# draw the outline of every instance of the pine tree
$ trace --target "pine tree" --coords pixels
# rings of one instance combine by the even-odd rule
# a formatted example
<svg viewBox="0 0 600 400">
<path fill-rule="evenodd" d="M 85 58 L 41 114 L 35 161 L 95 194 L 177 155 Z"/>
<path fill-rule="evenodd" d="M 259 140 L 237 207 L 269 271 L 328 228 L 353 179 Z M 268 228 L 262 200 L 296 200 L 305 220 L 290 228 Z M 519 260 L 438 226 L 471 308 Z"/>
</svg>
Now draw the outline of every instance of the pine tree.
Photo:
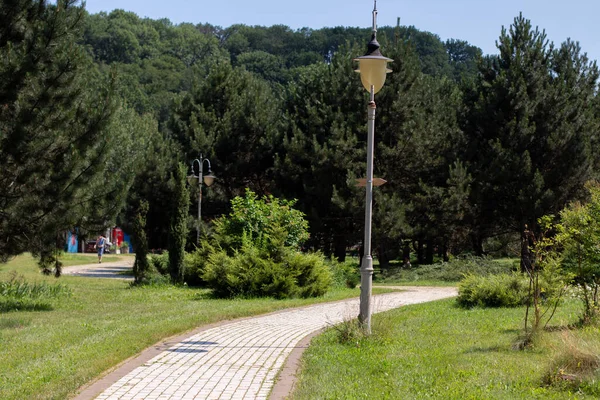
<svg viewBox="0 0 600 400">
<path fill-rule="evenodd" d="M 472 210 L 469 217 L 473 230 L 473 243 L 477 251 L 482 252 L 483 239 L 503 232 L 520 232 L 526 223 L 535 229 L 537 219 L 543 215 L 556 213 L 583 192 L 583 184 L 591 178 L 595 157 L 591 151 L 598 121 L 594 117 L 593 102 L 597 88 L 598 72 L 595 63 L 591 63 L 575 43 L 566 42 L 557 49 L 546 39 L 545 32 L 533 29 L 529 20 L 518 16 L 508 31 L 504 28 L 497 44 L 501 55 L 486 59 L 481 67 L 480 77 L 474 89 L 466 94 L 468 110 L 463 127 L 470 138 L 465 157 L 468 169 L 473 173 L 474 182 L 471 196 Z"/>
<path fill-rule="evenodd" d="M 366 111 L 362 87 L 350 61 L 352 54 L 357 54 L 361 51 L 346 46 L 333 56 L 330 64 L 321 63 L 297 69 L 295 80 L 286 87 L 284 115 L 286 133 L 283 142 L 283 150 L 276 158 L 276 181 L 282 197 L 299 199 L 298 206 L 307 216 L 311 233 L 310 245 L 324 250 L 326 254 L 334 254 L 339 260 L 344 259 L 347 245 L 359 242 L 361 236 L 357 223 L 363 220 L 361 216 L 359 194 L 355 179 L 364 175 L 360 167 L 364 165 L 365 148 L 356 133 L 366 131 Z"/>
<path fill-rule="evenodd" d="M 184 260 L 186 240 L 188 229 L 187 223 L 189 208 L 189 194 L 186 182 L 186 173 L 187 169 L 185 164 L 179 164 L 173 177 L 173 194 L 170 213 L 169 246 L 169 270 L 172 283 L 182 283 L 184 276 Z"/>
<path fill-rule="evenodd" d="M 455 84 L 447 78 L 436 78 L 421 74 L 417 55 L 411 43 L 399 43 L 394 46 L 386 46 L 386 54 L 395 60 L 390 66 L 393 71 L 387 78 L 386 84 L 376 98 L 378 113 L 375 132 L 375 174 L 387 180 L 386 184 L 375 191 L 375 200 L 373 226 L 374 247 L 378 252 L 380 265 L 386 265 L 388 261 L 399 256 L 402 242 L 417 241 L 420 246 L 426 244 L 429 258 L 421 257 L 421 262 L 431 262 L 435 245 L 442 251 L 455 238 L 453 234 L 462 217 L 461 209 L 466 206 L 464 191 L 468 192 L 468 175 L 457 173 L 463 166 L 455 163 L 460 148 L 464 143 L 464 138 L 457 124 L 457 114 L 461 100 L 459 91 Z M 464 181 L 457 181 L 459 177 Z"/>
<path fill-rule="evenodd" d="M 77 40 L 83 11 L 74 0 L 62 0 L 51 6 L 41 0 L 21 0 L 0 3 L 0 161 L 2 168 L 0 175 L 0 255 L 2 259 L 27 250 L 45 254 L 59 244 L 61 233 L 70 227 L 78 226 L 86 216 L 82 211 L 91 209 L 96 200 L 94 194 L 86 189 L 90 182 L 100 177 L 104 169 L 108 138 L 105 128 L 114 109 L 110 96 L 110 88 L 102 88 L 84 49 L 74 44 Z M 87 87 L 92 87 L 99 92 L 93 96 Z"/>
<path fill-rule="evenodd" d="M 147 275 L 149 268 L 148 257 L 148 243 L 146 231 L 146 217 L 149 205 L 147 201 L 143 200 L 138 203 L 136 212 L 131 222 L 132 234 L 132 243 L 135 249 L 135 260 L 133 268 L 134 277 L 134 281 L 137 285 L 143 283 Z"/>
<path fill-rule="evenodd" d="M 0 3 L 0 161 L 3 167 L 0 173 L 0 259 L 26 251 L 41 256 L 40 264 L 46 272 L 53 268 L 58 276 L 60 269 L 56 251 L 64 246 L 63 232 L 78 226 L 81 232 L 95 232 L 106 227 L 119 211 L 133 178 L 139 156 L 135 146 L 143 146 L 143 139 L 135 136 L 144 128 L 126 108 L 119 108 L 112 97 L 112 80 L 98 72 L 83 47 L 76 44 L 80 37 L 82 20 L 86 14 L 76 0 L 60 0 L 54 5 L 42 0 L 18 0 Z"/>
<path fill-rule="evenodd" d="M 279 100 L 273 93 L 268 83 L 251 73 L 239 68 L 233 68 L 228 61 L 212 60 L 203 65 L 195 68 L 197 82 L 194 88 L 176 104 L 168 126 L 173 139 L 186 155 L 186 159 L 190 161 L 202 153 L 210 160 L 213 170 L 219 176 L 219 184 L 207 192 L 207 199 L 203 214 L 208 216 L 216 214 L 215 209 L 224 211 L 228 208 L 229 200 L 244 193 L 245 188 L 250 188 L 260 195 L 267 194 L 272 190 L 271 177 L 276 147 L 281 140 L 278 132 L 280 124 L 279 111 Z"/>
</svg>

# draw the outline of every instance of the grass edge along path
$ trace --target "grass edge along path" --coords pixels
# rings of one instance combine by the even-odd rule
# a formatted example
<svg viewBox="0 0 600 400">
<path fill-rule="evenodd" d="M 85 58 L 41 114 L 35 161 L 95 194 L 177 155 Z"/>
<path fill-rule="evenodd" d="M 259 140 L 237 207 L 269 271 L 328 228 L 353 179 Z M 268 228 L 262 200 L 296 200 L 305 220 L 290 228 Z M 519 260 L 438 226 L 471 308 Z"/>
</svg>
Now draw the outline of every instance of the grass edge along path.
<svg viewBox="0 0 600 400">
<path fill-rule="evenodd" d="M 167 338 L 210 323 L 272 312 L 283 309 L 339 300 L 359 296 L 359 289 L 343 289 L 331 291 L 324 297 L 312 299 L 275 300 L 271 299 L 225 300 L 210 299 L 208 290 L 172 286 L 132 288 L 123 280 L 64 276 L 58 279 L 41 275 L 32 258 L 22 257 L 0 266 L 0 280 L 5 280 L 14 270 L 29 282 L 61 283 L 69 287 L 73 295 L 51 300 L 51 307 L 44 311 L 21 311 L 0 313 L 0 399 L 36 399 L 67 398 L 76 394 L 77 390 L 110 370 L 120 363 Z M 386 292 L 380 288 L 377 292 Z"/>
<path fill-rule="evenodd" d="M 595 399 L 600 391 L 598 379 L 583 394 L 566 388 L 550 387 L 544 384 L 543 379 L 556 355 L 564 348 L 566 334 L 579 343 L 595 343 L 597 350 L 600 345 L 600 336 L 598 327 L 572 331 L 557 329 L 553 332 L 546 332 L 537 347 L 523 351 L 513 350 L 513 345 L 520 332 L 524 309 L 475 309 L 467 310 L 456 307 L 454 298 L 404 307 L 373 316 L 373 337 L 341 344 L 339 340 L 339 330 L 333 328 L 314 338 L 302 358 L 298 382 L 290 398 L 294 400 L 335 399 L 512 399 Z M 571 301 L 559 309 L 553 321 L 557 328 L 573 323 L 579 310 L 579 303 Z"/>
</svg>

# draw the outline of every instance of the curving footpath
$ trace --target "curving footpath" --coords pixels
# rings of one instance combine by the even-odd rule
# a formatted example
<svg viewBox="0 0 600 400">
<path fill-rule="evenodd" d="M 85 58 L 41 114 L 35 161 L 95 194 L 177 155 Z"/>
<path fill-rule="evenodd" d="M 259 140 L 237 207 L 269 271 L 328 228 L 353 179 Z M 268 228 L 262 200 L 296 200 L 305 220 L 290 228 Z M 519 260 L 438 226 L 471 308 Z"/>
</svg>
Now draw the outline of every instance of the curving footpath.
<svg viewBox="0 0 600 400">
<path fill-rule="evenodd" d="M 130 272 L 133 266 L 135 258 L 131 257 L 125 258 L 118 261 L 99 263 L 94 263 L 82 265 L 63 267 L 62 274 L 66 275 L 99 278 L 108 278 L 130 280 L 134 279 L 132 275 L 125 275 L 125 273 Z"/>
<path fill-rule="evenodd" d="M 308 344 L 310 338 L 324 328 L 356 317 L 359 309 L 359 299 L 352 299 L 343 301 L 316 305 L 208 326 L 172 339 L 145 351 L 137 357 L 126 362 L 110 374 L 83 390 L 76 399 L 208 399 L 284 399 L 292 389 L 297 362 L 303 350 Z M 398 287 L 404 291 L 374 296 L 372 312 L 381 312 L 405 305 L 425 302 L 455 296 L 457 288 L 447 287 Z M 283 372 L 276 378 L 283 366 Z"/>
</svg>

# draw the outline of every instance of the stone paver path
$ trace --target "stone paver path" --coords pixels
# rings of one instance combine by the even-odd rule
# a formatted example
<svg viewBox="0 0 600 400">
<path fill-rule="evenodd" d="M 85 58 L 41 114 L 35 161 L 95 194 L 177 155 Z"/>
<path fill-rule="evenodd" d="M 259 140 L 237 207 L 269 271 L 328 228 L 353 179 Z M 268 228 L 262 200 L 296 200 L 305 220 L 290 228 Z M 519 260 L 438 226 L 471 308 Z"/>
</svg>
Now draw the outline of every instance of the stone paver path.
<svg viewBox="0 0 600 400">
<path fill-rule="evenodd" d="M 316 305 L 227 323 L 202 331 L 181 341 L 132 370 L 101 393 L 96 399 L 267 399 L 274 385 L 276 376 L 288 356 L 304 337 L 329 325 L 355 318 L 359 309 L 359 299 L 352 299 L 346 301 Z M 379 312 L 402 306 L 455 296 L 457 289 L 449 287 L 402 287 L 404 291 L 374 296 L 373 311 Z"/>
</svg>

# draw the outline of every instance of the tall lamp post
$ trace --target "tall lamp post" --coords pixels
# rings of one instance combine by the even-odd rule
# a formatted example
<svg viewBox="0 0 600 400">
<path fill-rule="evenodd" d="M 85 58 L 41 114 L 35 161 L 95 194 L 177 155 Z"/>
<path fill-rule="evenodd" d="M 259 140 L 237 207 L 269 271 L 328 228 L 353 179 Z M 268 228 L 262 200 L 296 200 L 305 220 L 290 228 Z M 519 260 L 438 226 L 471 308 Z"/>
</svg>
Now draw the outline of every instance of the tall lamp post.
<svg viewBox="0 0 600 400">
<path fill-rule="evenodd" d="M 204 158 L 202 154 L 200 154 L 198 159 L 194 159 L 191 164 L 191 175 L 188 176 L 187 179 L 190 184 L 194 183 L 197 178 L 199 187 L 198 212 L 197 227 L 197 244 L 199 244 L 200 234 L 201 211 L 202 191 L 202 183 L 209 187 L 213 184 L 216 177 L 212 174 L 210 161 L 208 159 Z M 203 174 L 203 166 L 204 162 L 208 162 L 208 171 L 206 175 Z M 199 167 L 199 171 L 198 175 L 195 174 L 194 167 L 197 163 Z"/>
<path fill-rule="evenodd" d="M 387 73 L 392 72 L 387 68 L 388 62 L 394 61 L 383 56 L 380 51 L 380 46 L 376 38 L 377 27 L 376 22 L 377 12 L 375 0 L 373 12 L 373 29 L 366 55 L 354 59 L 360 64 L 356 72 L 360 73 L 362 85 L 370 94 L 370 100 L 368 104 L 367 172 L 366 179 L 366 202 L 365 209 L 364 254 L 361 265 L 361 284 L 359 321 L 367 333 L 371 334 L 371 303 L 373 264 L 371 253 L 371 231 L 372 213 L 373 179 L 374 135 L 376 103 L 373 96 L 384 86 Z"/>
</svg>

